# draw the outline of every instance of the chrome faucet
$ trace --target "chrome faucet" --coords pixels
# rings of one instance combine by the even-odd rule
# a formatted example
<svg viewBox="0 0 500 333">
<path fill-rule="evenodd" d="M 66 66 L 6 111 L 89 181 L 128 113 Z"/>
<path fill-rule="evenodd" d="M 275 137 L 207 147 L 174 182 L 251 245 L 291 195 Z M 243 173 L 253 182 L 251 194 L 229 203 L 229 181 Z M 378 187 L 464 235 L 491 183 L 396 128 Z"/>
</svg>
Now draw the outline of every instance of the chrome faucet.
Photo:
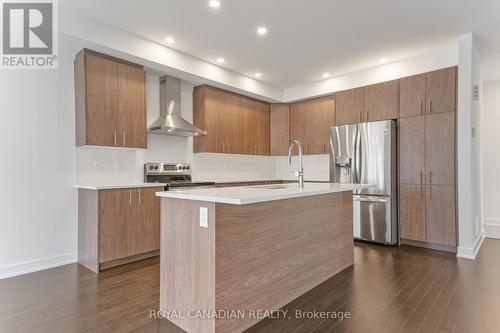
<svg viewBox="0 0 500 333">
<path fill-rule="evenodd" d="M 303 170 L 303 151 L 302 144 L 297 140 L 292 140 L 292 141 L 289 146 L 288 151 L 288 164 L 291 165 L 292 151 L 294 146 L 297 145 L 299 153 L 299 167 L 295 174 L 298 177 L 299 187 L 302 188 L 304 187 Z"/>
</svg>

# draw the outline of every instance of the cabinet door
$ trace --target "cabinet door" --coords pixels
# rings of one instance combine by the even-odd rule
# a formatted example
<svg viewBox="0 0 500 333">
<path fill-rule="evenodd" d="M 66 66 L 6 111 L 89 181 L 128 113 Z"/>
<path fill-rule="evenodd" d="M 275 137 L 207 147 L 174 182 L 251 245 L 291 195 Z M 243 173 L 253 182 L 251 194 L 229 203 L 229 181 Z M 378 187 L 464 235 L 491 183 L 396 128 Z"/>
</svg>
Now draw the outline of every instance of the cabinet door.
<svg viewBox="0 0 500 333">
<path fill-rule="evenodd" d="M 270 155 L 270 115 L 269 104 L 265 103 L 260 103 L 259 101 L 258 106 L 258 114 L 256 126 L 257 126 L 257 155 L 267 156 Z"/>
<path fill-rule="evenodd" d="M 423 184 L 425 168 L 425 137 L 426 133 L 425 126 L 425 116 L 418 116 L 416 117 L 403 118 L 399 119 L 399 175 L 401 184 Z"/>
<path fill-rule="evenodd" d="M 110 146 L 117 146 L 119 126 L 118 109 L 118 82 L 117 77 L 118 67 L 117 62 L 111 60 L 91 53 L 85 53 L 85 60 L 86 92 L 86 109 L 85 122 L 86 140 L 85 144 L 89 145 Z"/>
<path fill-rule="evenodd" d="M 399 95 L 398 80 L 390 81 L 365 87 L 364 96 L 364 102 L 365 112 L 364 121 L 374 121 L 394 119 L 398 118 Z"/>
<path fill-rule="evenodd" d="M 402 185 L 400 187 L 400 220 L 401 232 L 400 237 L 404 239 L 426 242 L 425 201 L 425 186 L 421 185 Z"/>
<path fill-rule="evenodd" d="M 321 127 L 322 145 L 322 154 L 328 154 L 330 150 L 330 128 L 335 126 L 335 100 L 334 96 L 329 96 L 322 99 L 322 123 Z"/>
<path fill-rule="evenodd" d="M 336 93 L 336 113 L 335 117 L 336 125 L 345 125 L 358 123 L 363 121 L 364 101 L 364 88 L 358 88 L 349 90 Z"/>
<path fill-rule="evenodd" d="M 207 135 L 201 136 L 196 136 L 193 138 L 194 150 L 195 153 L 204 152 L 219 153 L 223 153 L 225 147 L 224 142 L 226 133 L 224 127 L 225 105 L 225 94 L 220 90 L 210 88 L 206 86 L 203 86 L 194 88 L 193 95 L 193 120 L 195 125 L 201 129 L 207 131 Z"/>
<path fill-rule="evenodd" d="M 310 155 L 323 154 L 324 150 L 324 142 L 325 144 L 324 136 L 326 124 L 324 124 L 324 120 L 323 118 L 324 114 L 323 109 L 323 100 L 321 98 L 317 99 L 311 100 L 305 103 L 307 120 L 306 118 L 306 132 L 307 136 L 306 141 L 306 153 Z"/>
<path fill-rule="evenodd" d="M 291 117 L 290 124 L 291 122 L 290 131 L 290 141 L 294 140 L 298 140 L 303 146 L 305 150 L 304 154 L 307 154 L 307 144 L 308 146 L 307 137 L 307 121 L 308 117 L 306 104 L 303 102 L 298 102 L 291 105 L 290 117 Z M 297 154 L 297 148 L 294 148 L 294 154 Z"/>
<path fill-rule="evenodd" d="M 132 198 L 132 193 L 130 189 L 119 189 L 115 190 L 100 190 L 99 195 L 99 262 L 102 263 L 129 256 L 129 249 L 127 240 L 129 237 L 129 223 L 133 221 Z"/>
<path fill-rule="evenodd" d="M 426 113 L 454 112 L 456 103 L 456 67 L 426 73 Z"/>
<path fill-rule="evenodd" d="M 287 156 L 288 152 L 288 147 L 290 143 L 290 109 L 289 105 L 285 104 L 271 104 L 270 109 L 270 155 L 275 156 Z"/>
<path fill-rule="evenodd" d="M 400 108 L 399 113 L 400 117 L 407 117 L 421 115 L 424 113 L 425 96 L 426 84 L 426 75 L 424 74 L 418 75 L 404 78 L 400 79 Z"/>
<path fill-rule="evenodd" d="M 456 233 L 455 210 L 455 197 L 454 186 L 446 186 L 432 185 L 426 187 L 427 194 L 426 205 L 427 237 L 427 242 L 435 244 L 438 244 L 450 246 L 456 246 Z"/>
<path fill-rule="evenodd" d="M 147 148 L 146 109 L 145 74 L 144 69 L 125 64 L 118 63 L 118 97 L 120 126 L 119 129 L 119 146 L 137 148 Z"/>
<path fill-rule="evenodd" d="M 128 256 L 159 250 L 160 244 L 160 200 L 154 193 L 164 190 L 160 187 L 156 188 L 143 188 L 133 189 L 132 207 L 134 211 L 132 215 L 134 218 L 133 223 L 130 223 L 128 234 Z"/>
<path fill-rule="evenodd" d="M 248 100 L 244 99 L 237 95 L 229 93 L 225 93 L 225 103 L 224 120 L 225 136 L 223 152 L 234 154 L 249 154 L 251 151 L 255 137 L 254 135 L 248 132 L 248 129 L 252 124 L 245 120 L 254 115 L 249 111 L 251 107 L 247 104 Z"/>
<path fill-rule="evenodd" d="M 455 157 L 455 151 L 454 136 L 455 130 L 454 113 L 449 112 L 430 115 L 426 116 L 426 184 L 454 185 L 455 179 L 455 169 L 454 165 Z"/>
</svg>

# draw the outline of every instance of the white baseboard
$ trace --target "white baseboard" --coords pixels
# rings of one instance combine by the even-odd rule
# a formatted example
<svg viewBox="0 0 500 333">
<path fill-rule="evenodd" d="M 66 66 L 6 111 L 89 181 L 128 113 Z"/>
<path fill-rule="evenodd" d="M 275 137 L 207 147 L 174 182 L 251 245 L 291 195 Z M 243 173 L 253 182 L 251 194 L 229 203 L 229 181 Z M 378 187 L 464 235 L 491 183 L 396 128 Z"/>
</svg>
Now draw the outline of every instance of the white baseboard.
<svg viewBox="0 0 500 333">
<path fill-rule="evenodd" d="M 77 252 L 68 254 L 46 258 L 39 259 L 15 264 L 2 266 L 0 268 L 0 279 L 3 279 L 11 277 L 29 273 L 47 269 L 68 264 L 73 263 L 77 261 Z"/>
<path fill-rule="evenodd" d="M 460 245 L 457 249 L 457 257 L 465 259 L 468 259 L 475 260 L 477 254 L 485 238 L 485 235 L 484 230 L 477 238 L 473 247 L 460 247 Z"/>
<path fill-rule="evenodd" d="M 500 219 L 488 218 L 484 218 L 483 220 L 483 224 L 485 232 L 485 236 L 488 238 L 500 239 Z"/>
</svg>

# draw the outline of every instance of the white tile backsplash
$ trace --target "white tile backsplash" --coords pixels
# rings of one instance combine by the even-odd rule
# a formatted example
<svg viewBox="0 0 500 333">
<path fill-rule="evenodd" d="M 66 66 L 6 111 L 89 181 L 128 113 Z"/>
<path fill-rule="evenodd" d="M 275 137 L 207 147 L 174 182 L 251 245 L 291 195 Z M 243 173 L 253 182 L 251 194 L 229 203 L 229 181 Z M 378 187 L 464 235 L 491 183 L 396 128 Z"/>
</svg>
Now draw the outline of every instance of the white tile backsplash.
<svg viewBox="0 0 500 333">
<path fill-rule="evenodd" d="M 304 180 L 308 181 L 329 181 L 329 155 L 305 155 L 303 158 Z M 294 174 L 298 167 L 298 156 L 292 156 L 292 166 L 288 166 L 288 157 L 284 156 L 274 157 L 275 177 L 276 179 L 293 180 L 297 179 Z"/>
</svg>

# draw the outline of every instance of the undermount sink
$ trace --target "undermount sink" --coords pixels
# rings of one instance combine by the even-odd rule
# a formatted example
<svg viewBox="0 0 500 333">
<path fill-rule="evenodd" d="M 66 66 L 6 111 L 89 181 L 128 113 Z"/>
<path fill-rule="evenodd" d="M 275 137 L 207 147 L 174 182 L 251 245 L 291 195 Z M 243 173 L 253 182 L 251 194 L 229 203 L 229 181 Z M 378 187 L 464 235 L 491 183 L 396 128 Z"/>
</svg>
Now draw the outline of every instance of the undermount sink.
<svg viewBox="0 0 500 333">
<path fill-rule="evenodd" d="M 263 185 L 261 186 L 252 186 L 252 188 L 267 189 L 284 189 L 288 187 L 285 185 L 277 185 L 271 186 L 267 185 Z"/>
</svg>

